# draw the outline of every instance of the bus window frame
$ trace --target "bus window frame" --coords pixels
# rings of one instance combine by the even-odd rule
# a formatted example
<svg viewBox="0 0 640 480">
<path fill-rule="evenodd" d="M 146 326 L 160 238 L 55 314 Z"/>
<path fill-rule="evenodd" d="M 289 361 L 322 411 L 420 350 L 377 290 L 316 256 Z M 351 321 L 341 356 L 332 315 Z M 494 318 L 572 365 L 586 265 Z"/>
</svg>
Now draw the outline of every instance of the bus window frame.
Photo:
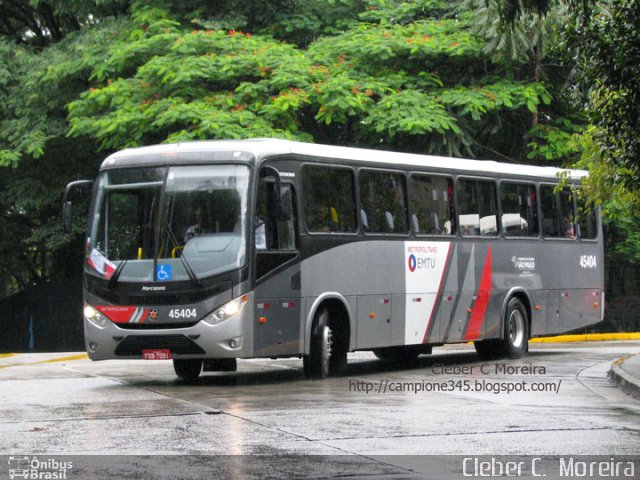
<svg viewBox="0 0 640 480">
<path fill-rule="evenodd" d="M 515 178 L 498 178 L 498 207 L 500 219 L 500 237 L 509 241 L 516 240 L 514 241 L 523 240 L 538 240 L 543 239 L 541 221 L 541 211 L 539 189 L 539 184 L 535 182 L 527 180 L 522 180 Z M 535 209 L 538 219 L 538 233 L 534 236 L 515 236 L 507 235 L 503 227 L 502 220 L 503 212 L 502 205 L 501 188 L 503 183 L 533 186 L 536 196 L 536 202 Z"/>
<path fill-rule="evenodd" d="M 299 170 L 300 178 L 298 185 L 299 205 L 298 210 L 300 217 L 298 220 L 302 225 L 305 235 L 314 236 L 327 236 L 325 235 L 352 237 L 360 235 L 360 223 L 358 213 L 359 198 L 358 193 L 358 179 L 356 169 L 350 165 L 342 165 L 335 163 L 305 161 L 301 163 Z M 355 229 L 351 232 L 326 231 L 326 232 L 310 230 L 306 220 L 305 190 L 304 185 L 304 169 L 308 166 L 327 168 L 331 168 L 350 171 L 352 173 L 354 201 L 355 214 Z"/>
<path fill-rule="evenodd" d="M 579 222 L 575 222 L 575 225 L 577 234 L 576 236 L 579 241 L 589 242 L 593 243 L 597 243 L 599 239 L 602 234 L 601 217 L 600 207 L 594 207 L 593 210 L 595 216 L 595 220 L 596 236 L 593 238 L 582 238 L 582 230 L 580 226 Z M 574 208 L 576 216 L 578 215 L 578 199 L 577 194 L 574 194 Z M 582 189 L 582 184 L 571 184 L 571 185 L 576 193 L 578 189 Z"/>
<path fill-rule="evenodd" d="M 410 223 L 409 210 L 410 210 L 408 194 L 408 171 L 401 169 L 389 169 L 381 167 L 372 167 L 366 166 L 357 168 L 356 185 L 356 197 L 357 201 L 356 210 L 359 234 L 368 237 L 386 237 L 411 238 L 413 229 Z M 360 212 L 362 211 L 362 201 L 360 189 L 360 176 L 363 171 L 368 172 L 399 174 L 404 178 L 404 210 L 405 220 L 407 227 L 406 232 L 402 233 L 388 232 L 375 232 L 365 231 Z"/>
<path fill-rule="evenodd" d="M 498 184 L 499 178 L 493 177 L 488 177 L 469 175 L 457 175 L 455 178 L 454 190 L 456 215 L 457 237 L 463 239 L 478 240 L 476 239 L 494 240 L 504 238 L 501 234 L 502 229 L 501 212 L 500 206 Z M 460 220 L 459 192 L 461 191 L 460 182 L 465 180 L 482 181 L 488 181 L 493 183 L 495 196 L 496 210 L 496 235 L 463 235 Z"/>
<path fill-rule="evenodd" d="M 252 256 L 253 284 L 256 286 L 261 284 L 278 273 L 282 271 L 290 265 L 300 260 L 301 256 L 301 234 L 299 224 L 299 215 L 301 211 L 298 205 L 300 200 L 297 182 L 287 178 L 281 179 L 280 184 L 281 188 L 286 185 L 291 189 L 292 209 L 293 214 L 298 216 L 293 223 L 296 247 L 295 249 L 272 249 L 268 248 L 262 249 L 257 248 L 255 240 L 255 222 L 257 218 L 257 206 L 259 182 L 261 181 L 257 173 L 255 176 L 255 184 L 254 199 L 252 203 L 252 224 L 254 227 L 251 231 L 250 237 L 248 241 L 251 245 Z M 279 255 L 290 255 L 291 257 L 273 268 L 260 275 L 257 269 L 258 255 L 273 256 Z"/>
<path fill-rule="evenodd" d="M 542 216 L 542 207 L 540 194 L 538 198 L 540 225 L 540 232 L 544 241 L 566 241 L 575 242 L 581 240 L 579 230 L 575 221 L 576 210 L 577 206 L 575 192 L 572 197 L 574 219 L 572 221 L 574 225 L 575 234 L 574 238 L 569 238 L 563 235 L 549 237 L 544 235 L 542 224 L 543 217 Z M 539 189 L 544 186 L 552 186 L 554 190 L 554 198 L 557 206 L 559 208 L 558 215 L 562 215 L 560 201 L 560 197 L 561 191 L 555 191 L 555 190 L 559 185 L 559 183 L 554 183 L 543 181 L 538 184 Z M 573 192 L 578 184 L 574 183 L 570 183 L 562 188 L 570 188 Z M 562 234 L 562 225 L 558 224 L 560 234 Z M 557 221 L 560 221 L 560 217 L 558 217 Z"/>
<path fill-rule="evenodd" d="M 454 175 L 443 173 L 433 173 L 428 171 L 410 170 L 407 173 L 407 189 L 406 194 L 408 198 L 407 206 L 409 221 L 409 229 L 412 236 L 416 238 L 440 238 L 453 239 L 459 237 L 459 230 L 457 227 L 457 217 L 456 178 Z M 414 214 L 411 203 L 411 181 L 414 176 L 423 176 L 444 178 L 451 181 L 452 193 L 451 203 L 453 204 L 453 217 L 449 219 L 455 229 L 453 233 L 447 234 L 441 233 L 437 234 L 429 233 L 416 233 L 411 219 Z"/>
</svg>

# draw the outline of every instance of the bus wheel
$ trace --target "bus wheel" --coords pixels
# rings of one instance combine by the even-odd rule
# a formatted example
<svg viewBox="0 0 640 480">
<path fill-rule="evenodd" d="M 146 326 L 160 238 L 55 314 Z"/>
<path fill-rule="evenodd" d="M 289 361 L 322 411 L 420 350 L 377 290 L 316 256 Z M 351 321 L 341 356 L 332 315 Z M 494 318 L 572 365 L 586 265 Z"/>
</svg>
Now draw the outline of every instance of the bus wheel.
<svg viewBox="0 0 640 480">
<path fill-rule="evenodd" d="M 512 358 L 520 358 L 525 354 L 528 349 L 528 315 L 526 309 L 523 304 L 519 299 L 514 297 L 509 302 L 506 309 L 504 326 L 505 330 L 502 342 L 502 349 L 504 356 Z"/>
<path fill-rule="evenodd" d="M 203 361 L 199 359 L 174 359 L 173 364 L 176 375 L 181 379 L 189 381 L 195 381 L 199 376 L 201 372 L 203 364 Z"/>
<path fill-rule="evenodd" d="M 474 342 L 475 349 L 479 356 L 483 360 L 493 360 L 504 357 L 514 358 L 521 358 L 528 350 L 528 316 L 525 307 L 519 299 L 514 297 L 510 299 L 505 313 L 504 324 L 504 331 L 502 339 L 487 339 Z"/>
<path fill-rule="evenodd" d="M 332 332 L 329 326 L 329 311 L 324 307 L 315 317 L 311 333 L 310 355 L 304 355 L 303 360 L 304 371 L 307 378 L 315 378 L 322 379 L 327 377 L 329 373 L 332 348 Z"/>
</svg>

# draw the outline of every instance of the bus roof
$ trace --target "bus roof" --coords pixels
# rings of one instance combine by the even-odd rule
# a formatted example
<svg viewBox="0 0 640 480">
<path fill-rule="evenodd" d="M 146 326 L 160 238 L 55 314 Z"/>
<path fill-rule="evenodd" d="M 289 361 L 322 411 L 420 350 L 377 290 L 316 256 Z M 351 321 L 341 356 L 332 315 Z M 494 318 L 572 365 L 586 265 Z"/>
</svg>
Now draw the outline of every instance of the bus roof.
<svg viewBox="0 0 640 480">
<path fill-rule="evenodd" d="M 170 144 L 166 144 L 126 149 L 115 153 L 106 158 L 101 168 L 127 167 L 131 166 L 174 162 L 180 158 L 186 159 L 195 157 L 204 160 L 214 153 L 237 153 L 237 158 L 246 158 L 246 153 L 257 159 L 273 156 L 291 154 L 330 160 L 348 160 L 388 166 L 430 168 L 461 173 L 509 175 L 556 179 L 560 173 L 565 172 L 571 179 L 578 180 L 588 175 L 588 171 L 505 163 L 489 160 L 476 160 L 426 155 L 411 154 L 380 150 L 333 146 L 276 139 L 249 139 L 247 140 L 220 140 L 198 141 Z"/>
</svg>

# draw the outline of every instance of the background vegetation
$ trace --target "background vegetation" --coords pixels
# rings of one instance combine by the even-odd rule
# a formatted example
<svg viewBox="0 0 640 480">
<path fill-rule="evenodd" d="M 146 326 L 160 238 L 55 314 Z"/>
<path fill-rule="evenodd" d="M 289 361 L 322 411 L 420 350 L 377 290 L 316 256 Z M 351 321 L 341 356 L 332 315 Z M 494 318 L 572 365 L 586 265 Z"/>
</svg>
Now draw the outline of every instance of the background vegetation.
<svg viewBox="0 0 640 480">
<path fill-rule="evenodd" d="M 0 298 L 9 297 L 15 311 L 30 311 L 20 298 L 33 298 L 24 291 L 62 281 L 77 289 L 84 221 L 78 217 L 74 235 L 63 235 L 59 208 L 64 185 L 73 179 L 94 177 L 101 160 L 112 151 L 130 146 L 190 139 L 280 137 L 334 144 L 493 159 L 510 162 L 587 168 L 592 172 L 586 191 L 589 199 L 606 213 L 609 300 L 615 313 L 617 297 L 627 302 L 638 292 L 640 193 L 640 2 L 634 0 L 581 1 L 577 0 L 413 0 L 237 0 L 172 2 L 160 0 L 0 0 Z M 611 328 L 639 328 L 623 315 Z"/>
</svg>

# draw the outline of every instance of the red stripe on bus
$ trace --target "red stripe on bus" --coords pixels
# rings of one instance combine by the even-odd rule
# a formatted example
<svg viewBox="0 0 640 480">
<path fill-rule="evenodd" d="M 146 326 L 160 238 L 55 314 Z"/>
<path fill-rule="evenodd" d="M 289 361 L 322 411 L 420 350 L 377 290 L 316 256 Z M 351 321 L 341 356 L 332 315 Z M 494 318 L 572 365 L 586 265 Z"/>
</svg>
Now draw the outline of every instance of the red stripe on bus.
<svg viewBox="0 0 640 480">
<path fill-rule="evenodd" d="M 110 319 L 112 321 L 118 323 L 124 323 L 129 322 L 130 318 L 134 313 L 137 307 L 121 306 L 96 306 L 95 308 Z"/>
<path fill-rule="evenodd" d="M 441 275 L 437 292 L 436 293 L 436 297 L 431 311 L 429 317 L 423 338 L 422 343 L 426 343 L 428 336 L 429 332 L 429 328 L 432 322 L 434 313 L 439 308 L 438 296 L 442 290 L 444 279 L 448 271 L 452 252 L 452 242 L 449 242 L 444 266 Z"/>
<path fill-rule="evenodd" d="M 483 269 L 476 301 L 473 308 L 469 325 L 465 336 L 465 340 L 473 340 L 478 339 L 481 329 L 486 313 L 491 292 L 492 282 L 492 257 L 491 246 L 488 247 L 487 255 Z"/>
</svg>

